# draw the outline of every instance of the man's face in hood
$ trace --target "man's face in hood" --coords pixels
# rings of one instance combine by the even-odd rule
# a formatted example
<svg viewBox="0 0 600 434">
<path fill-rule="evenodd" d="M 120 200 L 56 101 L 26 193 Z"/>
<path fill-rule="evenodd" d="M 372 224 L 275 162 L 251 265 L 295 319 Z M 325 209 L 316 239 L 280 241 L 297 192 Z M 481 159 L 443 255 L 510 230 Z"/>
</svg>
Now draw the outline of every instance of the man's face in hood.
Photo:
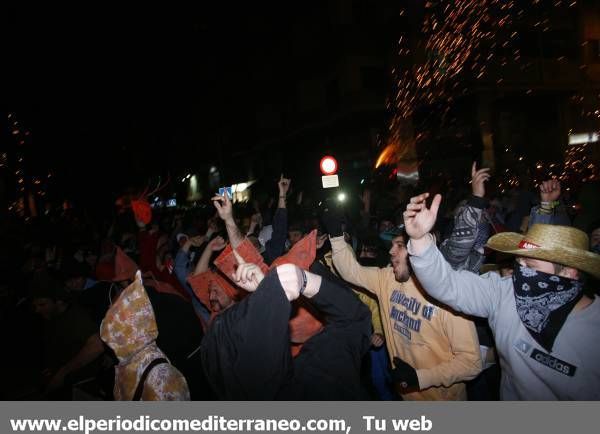
<svg viewBox="0 0 600 434">
<path fill-rule="evenodd" d="M 234 301 L 216 282 L 210 282 L 209 287 L 209 295 L 210 309 L 214 312 L 218 313 L 224 310 L 233 305 Z"/>
</svg>

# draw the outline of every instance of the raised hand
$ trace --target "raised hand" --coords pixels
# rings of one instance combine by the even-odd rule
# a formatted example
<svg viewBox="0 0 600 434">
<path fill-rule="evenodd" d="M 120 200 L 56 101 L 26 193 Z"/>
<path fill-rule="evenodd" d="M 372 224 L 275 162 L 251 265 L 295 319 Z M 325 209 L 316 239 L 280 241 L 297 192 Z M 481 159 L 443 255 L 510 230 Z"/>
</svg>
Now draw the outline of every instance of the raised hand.
<svg viewBox="0 0 600 434">
<path fill-rule="evenodd" d="M 284 178 L 282 173 L 279 182 L 278 180 L 279 196 L 282 197 L 286 197 L 290 187 L 291 181 L 291 179 L 285 178 Z"/>
<path fill-rule="evenodd" d="M 471 182 L 472 192 L 474 196 L 481 197 L 485 197 L 485 187 L 484 183 L 490 179 L 489 168 L 484 168 L 477 170 L 476 163 L 475 161 L 472 166 L 471 177 Z"/>
<path fill-rule="evenodd" d="M 233 253 L 236 259 L 238 266 L 234 274 L 232 272 L 232 278 L 236 285 L 250 292 L 254 292 L 264 278 L 264 275 L 260 268 L 255 264 L 251 263 L 246 263 L 243 259 L 234 248 Z"/>
<path fill-rule="evenodd" d="M 540 186 L 540 196 L 542 202 L 548 202 L 555 201 L 559 199 L 561 194 L 561 186 L 558 180 L 553 179 L 542 182 Z"/>
<path fill-rule="evenodd" d="M 251 216 L 251 224 L 255 226 L 261 226 L 262 224 L 262 217 L 261 213 L 257 212 Z"/>
<path fill-rule="evenodd" d="M 223 237 L 219 236 L 217 236 L 208 243 L 207 248 L 214 252 L 219 251 L 225 248 L 226 244 L 226 243 Z"/>
<path fill-rule="evenodd" d="M 417 240 L 422 238 L 431 231 L 436 221 L 438 211 L 441 200 L 441 195 L 437 194 L 433 200 L 430 208 L 427 208 L 426 204 L 426 200 L 429 196 L 429 193 L 425 193 L 411 198 L 406 210 L 403 215 L 405 227 L 407 233 L 411 239 Z"/>
<path fill-rule="evenodd" d="M 321 236 L 317 237 L 316 245 L 316 249 L 318 250 L 322 248 L 324 244 L 328 237 L 328 234 L 322 234 Z"/>
<path fill-rule="evenodd" d="M 227 194 L 223 196 L 219 195 L 214 196 L 211 200 L 212 200 L 215 207 L 219 216 L 223 221 L 227 222 L 233 220 L 233 213 L 232 204 Z"/>
</svg>

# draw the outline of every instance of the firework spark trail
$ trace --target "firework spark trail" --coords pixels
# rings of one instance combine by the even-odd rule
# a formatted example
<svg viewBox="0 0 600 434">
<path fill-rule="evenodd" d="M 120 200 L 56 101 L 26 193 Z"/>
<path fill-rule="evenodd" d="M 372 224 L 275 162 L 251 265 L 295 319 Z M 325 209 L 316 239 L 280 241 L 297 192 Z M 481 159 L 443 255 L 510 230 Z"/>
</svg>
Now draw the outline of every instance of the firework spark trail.
<svg viewBox="0 0 600 434">
<path fill-rule="evenodd" d="M 399 37 L 400 55 L 425 55 L 424 59 L 408 68 L 392 70 L 396 80 L 396 91 L 387 106 L 393 113 L 386 144 L 377 161 L 377 166 L 394 163 L 410 152 L 409 148 L 427 136 L 427 132 L 414 131 L 414 139 L 402 139 L 404 129 L 411 124 L 409 120 L 417 108 L 431 106 L 433 112 L 444 115 L 450 108 L 454 98 L 466 93 L 468 84 L 485 78 L 492 65 L 505 66 L 510 63 L 519 67 L 522 71 L 532 66 L 532 62 L 521 63 L 521 52 L 513 44 L 519 35 L 512 25 L 517 21 L 526 24 L 530 18 L 532 30 L 546 31 L 550 29 L 549 18 L 537 18 L 537 13 L 525 12 L 525 6 L 551 6 L 565 10 L 576 7 L 577 1 L 548 0 L 545 5 L 539 0 L 531 0 L 530 4 L 513 0 L 424 0 L 425 15 L 421 29 L 423 38 L 417 45 L 417 53 L 412 53 L 408 46 L 410 37 Z M 536 165 L 538 177 L 547 172 L 565 182 L 579 179 L 592 181 L 600 178 L 599 165 L 586 161 L 586 144 L 576 147 L 570 147 L 563 164 L 546 166 L 541 160 Z M 576 92 L 571 99 L 571 103 L 580 108 L 581 116 L 588 119 L 600 119 L 600 94 L 586 97 Z M 506 177 L 498 186 L 502 189 L 518 185 L 518 173 L 506 168 Z M 494 68 L 497 83 L 502 83 L 502 68 Z M 507 146 L 505 153 L 510 154 L 515 153 Z M 526 91 L 527 96 L 532 93 L 531 89 Z M 519 162 L 525 158 L 517 155 Z"/>
<path fill-rule="evenodd" d="M 410 118 L 416 108 L 442 101 L 451 102 L 454 95 L 463 81 L 466 72 L 479 79 L 484 76 L 489 64 L 495 60 L 494 50 L 498 44 L 507 48 L 509 40 L 515 37 L 514 32 L 510 35 L 502 30 L 510 25 L 515 5 L 514 1 L 498 0 L 439 0 L 435 2 L 429 0 L 425 5 L 426 13 L 422 28 L 425 40 L 420 45 L 425 52 L 426 58 L 423 62 L 399 73 L 396 81 L 397 91 L 390 105 L 396 111 L 389 130 L 393 133 L 405 119 Z M 506 41 L 498 41 L 499 35 L 508 35 Z M 399 44 L 404 44 L 405 38 L 400 38 Z M 502 59 L 504 65 L 507 59 Z"/>
</svg>

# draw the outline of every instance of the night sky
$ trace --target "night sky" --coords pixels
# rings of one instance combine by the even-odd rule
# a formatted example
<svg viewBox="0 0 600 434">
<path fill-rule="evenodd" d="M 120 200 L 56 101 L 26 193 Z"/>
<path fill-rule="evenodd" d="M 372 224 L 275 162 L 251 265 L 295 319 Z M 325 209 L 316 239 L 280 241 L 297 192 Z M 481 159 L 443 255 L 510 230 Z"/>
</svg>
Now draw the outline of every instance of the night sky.
<svg viewBox="0 0 600 434">
<path fill-rule="evenodd" d="M 257 89 L 251 81 L 252 72 L 265 55 L 276 65 L 283 62 L 286 41 L 281 32 L 288 12 L 273 5 L 203 5 L 198 8 L 162 8 L 155 6 L 129 10 L 112 7 L 81 10 L 55 5 L 35 9 L 13 8 L 4 15 L 8 22 L 3 26 L 5 87 L 10 95 L 3 103 L 5 111 L 14 111 L 23 125 L 32 131 L 30 163 L 35 171 L 54 169 L 67 189 L 80 194 L 82 185 L 104 185 L 109 191 L 130 183 L 143 184 L 149 175 L 177 173 L 190 167 L 190 156 L 207 160 L 216 159 L 214 140 L 224 134 L 241 138 L 237 146 L 251 145 L 255 138 L 252 114 L 254 101 L 263 93 L 276 92 L 277 81 L 271 81 L 272 89 Z"/>
</svg>

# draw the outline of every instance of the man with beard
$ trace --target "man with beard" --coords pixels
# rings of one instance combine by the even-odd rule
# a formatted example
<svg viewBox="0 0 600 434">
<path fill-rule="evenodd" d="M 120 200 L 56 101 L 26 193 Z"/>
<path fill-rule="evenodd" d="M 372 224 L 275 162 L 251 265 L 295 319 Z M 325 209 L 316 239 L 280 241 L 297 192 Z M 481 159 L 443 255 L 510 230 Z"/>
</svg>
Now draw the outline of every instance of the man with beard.
<svg viewBox="0 0 600 434">
<path fill-rule="evenodd" d="M 516 256 L 512 278 L 503 278 L 493 273 L 480 276 L 467 272 L 453 270 L 436 247 L 430 232 L 435 223 L 441 199 L 437 194 L 428 209 L 426 202 L 429 194 L 425 193 L 412 198 L 404 214 L 407 232 L 410 237 L 408 248 L 411 263 L 415 273 L 429 294 L 449 306 L 466 314 L 487 318 L 494 335 L 502 369 L 501 398 L 507 400 L 600 400 L 600 348 L 594 344 L 600 330 L 600 302 L 583 295 L 585 273 L 600 277 L 600 256 L 588 251 L 588 238 L 581 230 L 566 226 L 535 224 L 525 234 L 501 233 L 490 238 L 487 245 L 491 249 Z"/>
<path fill-rule="evenodd" d="M 416 280 L 412 277 L 408 263 L 404 232 L 399 232 L 392 240 L 392 246 L 389 251 L 392 265 L 384 268 L 360 266 L 350 246 L 344 240 L 340 216 L 328 210 L 322 218 L 330 236 L 334 265 L 343 279 L 369 291 L 378 297 L 388 353 L 394 364 L 391 376 L 404 400 L 466 400 L 466 390 L 464 382 L 477 376 L 481 370 L 481 363 L 478 340 L 473 323 L 454 314 L 425 298 Z"/>
</svg>

